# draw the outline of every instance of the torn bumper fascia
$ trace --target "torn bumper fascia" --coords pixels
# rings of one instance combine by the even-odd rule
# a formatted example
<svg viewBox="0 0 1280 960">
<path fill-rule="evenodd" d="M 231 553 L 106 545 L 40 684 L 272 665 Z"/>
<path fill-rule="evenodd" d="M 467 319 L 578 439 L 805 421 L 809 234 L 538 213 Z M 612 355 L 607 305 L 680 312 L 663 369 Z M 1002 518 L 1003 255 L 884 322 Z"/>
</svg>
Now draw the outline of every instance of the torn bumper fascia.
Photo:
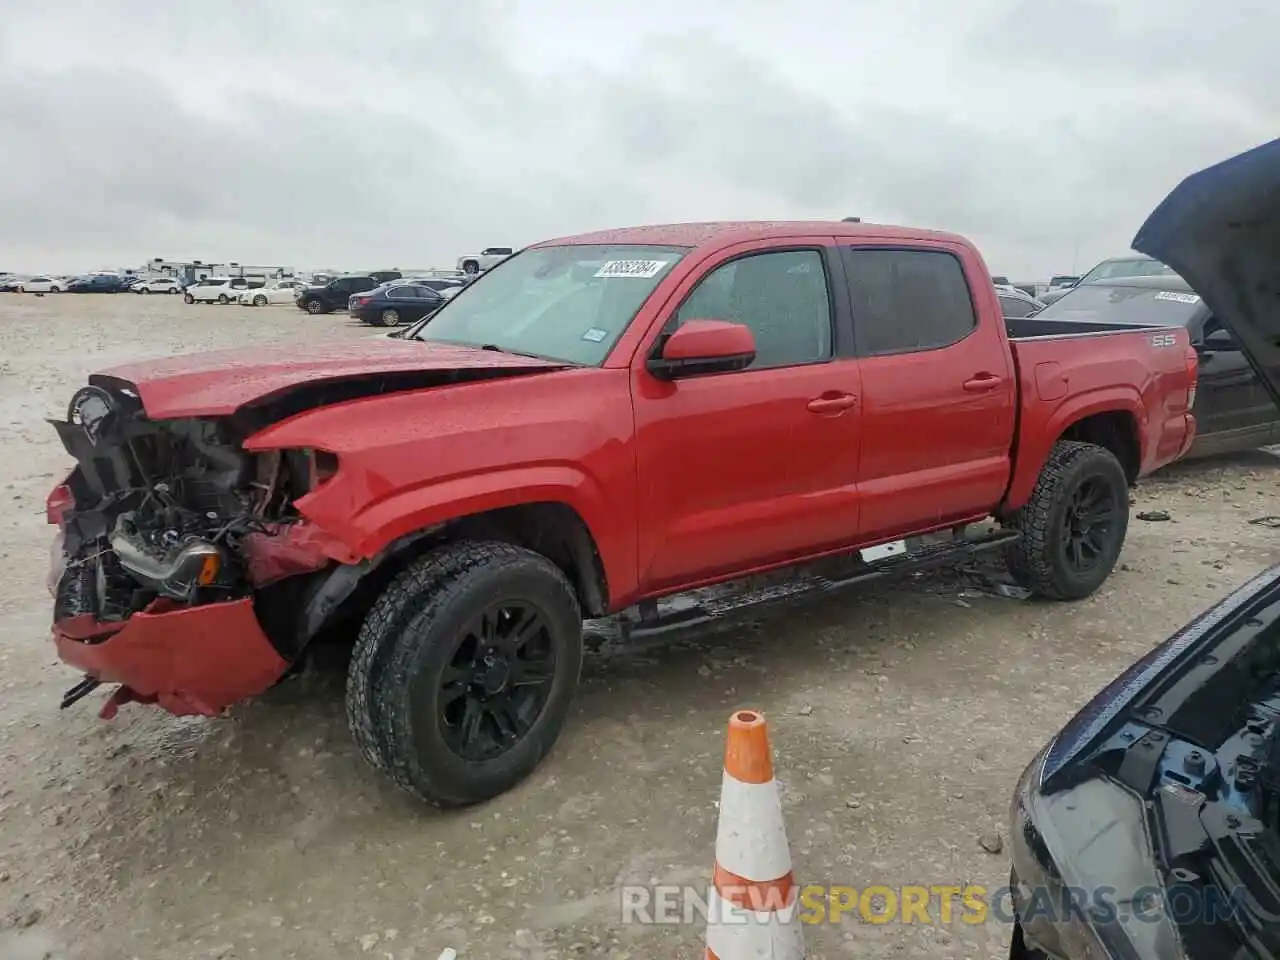
<svg viewBox="0 0 1280 960">
<path fill-rule="evenodd" d="M 278 653 L 260 628 L 251 597 L 233 601 L 178 608 L 159 600 L 121 623 L 102 623 L 89 616 L 72 617 L 54 624 L 53 639 L 61 659 L 101 682 L 122 685 L 103 707 L 103 718 L 112 717 L 121 703 L 132 701 L 155 703 L 172 714 L 215 716 L 236 702 L 264 691 L 281 677 L 289 665 Z"/>
</svg>

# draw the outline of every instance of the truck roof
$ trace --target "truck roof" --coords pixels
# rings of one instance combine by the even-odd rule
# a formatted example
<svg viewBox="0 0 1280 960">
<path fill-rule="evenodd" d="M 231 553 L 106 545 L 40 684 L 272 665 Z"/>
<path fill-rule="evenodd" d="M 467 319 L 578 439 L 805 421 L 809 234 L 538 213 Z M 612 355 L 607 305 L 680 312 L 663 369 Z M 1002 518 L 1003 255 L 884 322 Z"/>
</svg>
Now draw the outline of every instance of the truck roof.
<svg viewBox="0 0 1280 960">
<path fill-rule="evenodd" d="M 612 229 L 547 240 L 533 245 L 537 247 L 574 244 L 646 244 L 691 247 L 721 247 L 753 239 L 764 233 L 774 237 L 822 235 L 840 237 L 862 237 L 893 240 L 932 240 L 969 244 L 958 235 L 938 231 L 860 222 L 830 221 L 716 221 L 707 222 L 663 224 Z"/>
</svg>

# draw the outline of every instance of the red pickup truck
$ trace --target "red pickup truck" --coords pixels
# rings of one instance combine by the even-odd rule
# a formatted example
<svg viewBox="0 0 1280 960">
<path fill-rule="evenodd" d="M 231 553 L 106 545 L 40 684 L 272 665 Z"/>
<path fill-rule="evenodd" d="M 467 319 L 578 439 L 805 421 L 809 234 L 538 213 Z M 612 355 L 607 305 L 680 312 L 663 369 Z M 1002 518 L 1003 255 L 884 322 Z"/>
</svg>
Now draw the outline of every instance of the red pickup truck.
<svg viewBox="0 0 1280 960">
<path fill-rule="evenodd" d="M 626 229 L 544 242 L 506 259 L 403 338 L 260 347 L 137 363 L 92 376 L 55 427 L 77 465 L 49 497 L 48 517 L 56 526 L 53 636 L 61 658 L 87 675 L 63 697 L 67 706 L 104 681 L 119 684 L 103 715 L 132 699 L 180 713 L 212 714 L 277 682 L 323 630 L 355 629 L 347 699 L 351 731 L 367 758 L 413 794 L 441 806 L 476 802 L 508 789 L 537 765 L 559 735 L 581 669 L 585 617 L 650 630 L 735 606 L 720 593 L 690 604 L 698 590 L 823 559 L 823 588 L 988 548 L 1006 551 L 1013 578 L 1041 596 L 1069 600 L 1091 594 L 1111 573 L 1126 534 L 1129 484 L 1185 452 L 1194 437 L 1195 356 L 1182 329 L 1072 325 L 1065 335 L 1042 323 L 1009 332 L 984 263 L 970 242 L 950 234 L 848 222 L 690 224 Z"/>
</svg>

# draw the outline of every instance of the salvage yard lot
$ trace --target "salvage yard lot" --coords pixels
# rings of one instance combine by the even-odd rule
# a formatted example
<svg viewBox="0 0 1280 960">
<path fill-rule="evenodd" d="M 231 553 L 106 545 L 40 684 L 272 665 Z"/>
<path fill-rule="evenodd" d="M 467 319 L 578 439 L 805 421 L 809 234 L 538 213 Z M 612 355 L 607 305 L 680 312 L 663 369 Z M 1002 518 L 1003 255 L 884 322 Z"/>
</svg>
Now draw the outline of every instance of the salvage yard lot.
<svg viewBox="0 0 1280 960">
<path fill-rule="evenodd" d="M 6 505 L 0 545 L 0 958 L 383 957 L 433 960 L 449 945 L 463 958 L 702 957 L 703 927 L 622 925 L 619 885 L 707 882 L 712 862 L 725 720 L 733 707 L 757 706 L 769 716 L 798 881 L 848 885 L 1002 885 L 1008 878 L 1007 855 L 987 851 L 1003 831 L 1013 781 L 1040 744 L 1114 674 L 1201 609 L 1280 557 L 1280 532 L 1250 521 L 1280 511 L 1280 459 L 1266 452 L 1168 469 L 1139 487 L 1122 565 L 1097 595 L 1076 605 L 1017 601 L 984 593 L 982 578 L 946 573 L 868 588 L 676 643 L 590 659 L 568 728 L 550 758 L 519 788 L 479 808 L 444 814 L 420 807 L 364 765 L 345 731 L 341 663 L 330 663 L 217 721 L 181 720 L 131 705 L 109 724 L 95 718 L 102 692 L 61 713 L 57 698 L 77 677 L 56 661 L 47 634 L 45 494 L 69 461 L 43 417 L 61 415 L 73 390 L 96 368 L 179 351 L 373 333 L 341 316 L 310 317 L 287 307 L 186 306 L 175 297 L 0 296 L 0 492 Z M 844 924 L 806 928 L 810 958 L 1004 957 L 1009 931 L 998 923 L 967 925 L 951 925 Z M 1139 511 L 1166 511 L 1168 522 L 1139 521 Z"/>
</svg>

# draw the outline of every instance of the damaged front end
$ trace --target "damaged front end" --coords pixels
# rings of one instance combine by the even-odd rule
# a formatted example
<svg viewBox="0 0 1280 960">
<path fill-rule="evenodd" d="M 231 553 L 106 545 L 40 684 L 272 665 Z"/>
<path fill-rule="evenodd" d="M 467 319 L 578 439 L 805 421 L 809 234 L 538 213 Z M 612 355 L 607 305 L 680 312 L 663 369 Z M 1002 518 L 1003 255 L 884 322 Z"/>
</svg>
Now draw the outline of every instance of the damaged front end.
<svg viewBox="0 0 1280 960">
<path fill-rule="evenodd" d="M 60 658 L 84 671 L 86 678 L 63 697 L 64 708 L 106 681 L 121 685 L 102 710 L 105 717 L 129 700 L 156 703 L 174 714 L 216 715 L 232 703 L 265 690 L 281 677 L 300 650 L 291 614 L 302 609 L 305 589 L 271 594 L 273 583 L 354 561 L 344 546 L 299 515 L 293 503 L 337 472 L 336 457 L 322 451 L 294 450 L 247 454 L 241 445 L 250 428 L 233 417 L 150 420 L 130 384 L 99 380 L 75 393 L 65 421 L 52 422 L 77 467 L 48 497 L 48 520 L 58 525 L 49 584 L 54 599 L 53 634 Z M 263 617 L 264 596 L 276 608 Z"/>
</svg>

